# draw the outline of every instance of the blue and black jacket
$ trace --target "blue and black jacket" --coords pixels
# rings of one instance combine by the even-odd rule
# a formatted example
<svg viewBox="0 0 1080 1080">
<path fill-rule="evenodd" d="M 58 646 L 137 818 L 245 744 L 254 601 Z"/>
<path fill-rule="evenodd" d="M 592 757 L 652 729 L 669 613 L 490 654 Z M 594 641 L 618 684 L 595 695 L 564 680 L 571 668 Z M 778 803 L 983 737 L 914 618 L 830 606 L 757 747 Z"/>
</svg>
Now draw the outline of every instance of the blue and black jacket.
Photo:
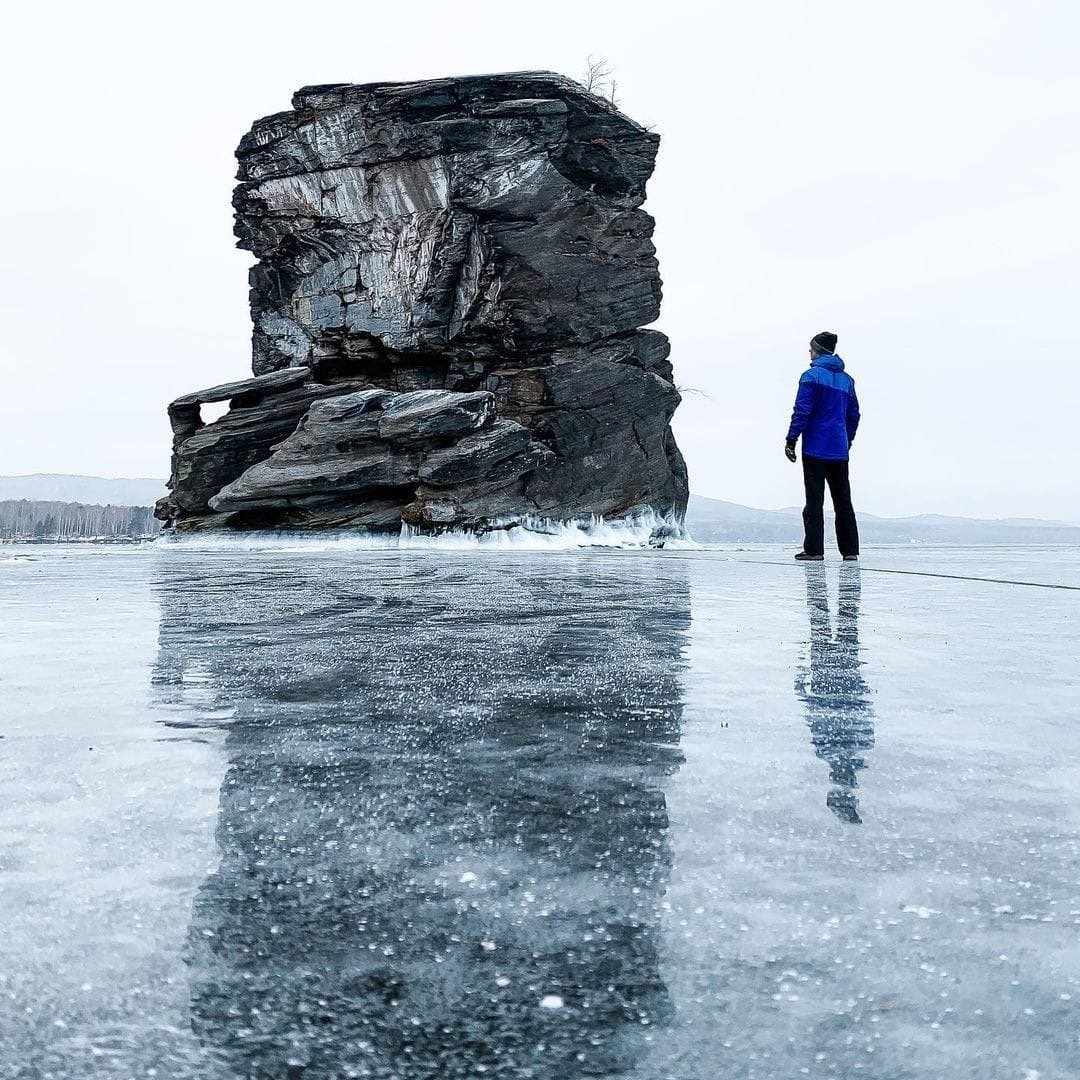
<svg viewBox="0 0 1080 1080">
<path fill-rule="evenodd" d="M 813 358 L 810 368 L 801 377 L 787 440 L 792 443 L 803 436 L 803 455 L 826 460 L 848 460 L 848 452 L 859 425 L 860 412 L 853 379 L 845 372 L 843 360 L 838 355 L 824 354 Z"/>
</svg>

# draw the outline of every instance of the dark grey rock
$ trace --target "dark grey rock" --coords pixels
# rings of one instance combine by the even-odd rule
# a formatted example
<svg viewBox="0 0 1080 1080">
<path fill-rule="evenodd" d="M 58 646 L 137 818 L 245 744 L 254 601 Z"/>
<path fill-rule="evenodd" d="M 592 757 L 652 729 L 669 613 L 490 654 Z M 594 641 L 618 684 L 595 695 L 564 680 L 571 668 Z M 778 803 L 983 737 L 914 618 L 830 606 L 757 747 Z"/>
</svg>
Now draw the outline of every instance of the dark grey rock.
<svg viewBox="0 0 1080 1080">
<path fill-rule="evenodd" d="M 170 411 L 188 406 L 234 399 L 250 402 L 262 397 L 266 394 L 282 391 L 310 380 L 310 370 L 302 368 L 283 369 L 247 379 L 230 382 L 182 396 L 170 404 Z"/>
<path fill-rule="evenodd" d="M 385 406 L 378 426 L 380 438 L 405 444 L 422 443 L 433 440 L 460 437 L 481 428 L 494 416 L 494 397 L 487 392 L 417 391 L 392 398 Z"/>
<path fill-rule="evenodd" d="M 532 463 L 511 474 L 518 477 L 552 454 L 535 441 L 526 427 L 512 421 L 497 421 L 487 428 L 465 437 L 450 447 L 437 449 L 427 455 L 419 472 L 420 480 L 433 485 L 450 485 L 484 478 L 491 480 L 500 468 L 505 470 L 507 461 L 517 461 L 527 449 L 536 448 L 524 460 Z M 511 475 L 504 471 L 503 476 Z"/>
<path fill-rule="evenodd" d="M 238 242 L 260 260 L 251 272 L 254 378 L 179 397 L 168 409 L 174 433 L 173 476 L 157 514 L 178 527 L 362 524 L 478 525 L 504 518 L 625 514 L 646 507 L 681 518 L 687 495 L 686 471 L 668 426 L 678 402 L 665 335 L 643 328 L 659 315 L 660 287 L 650 216 L 641 208 L 660 139 L 604 101 L 559 75 L 541 72 L 404 83 L 307 87 L 295 94 L 293 110 L 258 121 L 238 147 L 239 183 L 234 196 Z M 202 424 L 200 405 L 229 399 L 231 412 L 214 424 Z M 367 390 L 385 391 L 382 397 L 357 398 Z"/>
<path fill-rule="evenodd" d="M 416 481 L 421 452 L 399 453 L 379 436 L 379 427 L 384 415 L 382 405 L 396 396 L 387 391 L 369 390 L 313 402 L 296 431 L 274 448 L 269 458 L 252 466 L 208 501 L 211 509 L 218 511 L 258 508 L 268 509 L 337 499 L 338 494 L 358 494 L 369 490 L 403 486 Z"/>
<path fill-rule="evenodd" d="M 368 390 L 313 402 L 294 433 L 274 447 L 269 457 L 253 465 L 209 500 L 209 509 L 221 513 L 294 511 L 322 511 L 345 502 L 394 499 L 388 492 L 396 491 L 397 522 L 402 506 L 413 502 L 415 495 L 426 493 L 439 504 L 461 497 L 470 505 L 499 505 L 511 512 L 507 486 L 553 456 L 527 429 L 511 421 L 495 421 L 493 394 L 420 391 L 397 395 L 385 390 Z M 473 523 L 486 515 L 461 510 L 455 523 Z M 520 503 L 521 484 L 512 492 Z M 468 481 L 469 492 L 457 490 Z"/>
<path fill-rule="evenodd" d="M 314 401 L 327 396 L 338 396 L 361 387 L 355 383 L 328 385 L 314 383 L 308 370 L 304 368 L 306 383 L 244 402 L 243 396 L 231 399 L 231 410 L 219 420 L 204 426 L 198 414 L 199 403 L 169 407 L 175 432 L 182 409 L 195 409 L 189 430 L 174 434 L 172 471 L 169 497 L 158 504 L 157 516 L 176 523 L 193 514 L 207 513 L 209 500 L 248 468 L 269 456 L 275 446 L 294 432 Z"/>
</svg>

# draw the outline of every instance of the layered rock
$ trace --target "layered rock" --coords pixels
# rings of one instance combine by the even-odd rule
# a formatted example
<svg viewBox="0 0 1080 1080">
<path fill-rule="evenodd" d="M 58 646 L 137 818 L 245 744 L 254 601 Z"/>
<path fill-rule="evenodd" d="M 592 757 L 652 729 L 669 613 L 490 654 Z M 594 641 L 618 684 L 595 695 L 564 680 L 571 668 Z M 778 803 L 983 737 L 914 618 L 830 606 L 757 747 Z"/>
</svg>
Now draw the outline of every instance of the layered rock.
<svg viewBox="0 0 1080 1080">
<path fill-rule="evenodd" d="M 254 378 L 185 396 L 169 406 L 175 439 L 171 492 L 158 514 L 178 527 L 229 526 L 480 526 L 535 516 L 560 518 L 626 514 L 645 507 L 678 519 L 686 506 L 686 473 L 668 424 L 680 397 L 673 384 L 666 337 L 643 327 L 659 316 L 660 282 L 651 236 L 654 222 L 642 208 L 659 138 L 573 82 L 547 72 L 410 83 L 309 87 L 295 94 L 293 110 L 258 121 L 238 147 L 239 183 L 234 198 L 237 237 L 260 260 L 251 273 Z M 230 411 L 215 423 L 202 425 L 201 404 L 228 399 Z"/>
</svg>

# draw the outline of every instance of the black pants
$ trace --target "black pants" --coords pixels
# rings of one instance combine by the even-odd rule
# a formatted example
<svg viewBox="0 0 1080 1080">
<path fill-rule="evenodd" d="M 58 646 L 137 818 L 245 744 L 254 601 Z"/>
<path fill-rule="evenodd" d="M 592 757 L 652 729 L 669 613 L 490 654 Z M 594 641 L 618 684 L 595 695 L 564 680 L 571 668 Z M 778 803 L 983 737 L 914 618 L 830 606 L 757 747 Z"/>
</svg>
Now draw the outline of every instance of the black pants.
<svg viewBox="0 0 1080 1080">
<path fill-rule="evenodd" d="M 857 556 L 859 552 L 859 541 L 857 523 L 851 499 L 848 462 L 819 459 L 803 454 L 803 463 L 806 503 L 803 515 L 805 534 L 803 551 L 810 555 L 824 555 L 824 495 L 827 482 L 834 507 L 837 543 L 841 554 Z"/>
</svg>

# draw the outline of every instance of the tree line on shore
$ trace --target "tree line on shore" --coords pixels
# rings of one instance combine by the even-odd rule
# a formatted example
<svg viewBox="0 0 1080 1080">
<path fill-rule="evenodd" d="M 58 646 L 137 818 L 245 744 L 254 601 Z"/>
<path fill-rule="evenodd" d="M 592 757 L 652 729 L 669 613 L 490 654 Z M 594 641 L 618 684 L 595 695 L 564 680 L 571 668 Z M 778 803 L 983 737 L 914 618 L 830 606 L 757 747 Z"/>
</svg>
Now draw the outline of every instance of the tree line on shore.
<svg viewBox="0 0 1080 1080">
<path fill-rule="evenodd" d="M 156 535 L 160 526 L 154 518 L 152 507 L 100 505 L 19 499 L 15 500 L 0 500 L 0 540 L 61 540 L 99 538 L 138 538 Z"/>
</svg>

